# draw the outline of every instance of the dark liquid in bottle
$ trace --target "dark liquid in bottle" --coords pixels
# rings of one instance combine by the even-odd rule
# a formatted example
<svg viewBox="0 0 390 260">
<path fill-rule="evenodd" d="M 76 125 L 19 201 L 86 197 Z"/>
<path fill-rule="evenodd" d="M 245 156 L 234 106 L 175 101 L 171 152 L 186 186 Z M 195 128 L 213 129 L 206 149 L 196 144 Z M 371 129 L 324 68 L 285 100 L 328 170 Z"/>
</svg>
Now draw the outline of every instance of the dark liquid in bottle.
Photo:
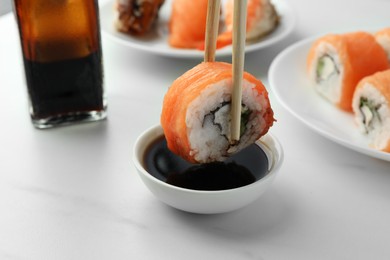
<svg viewBox="0 0 390 260">
<path fill-rule="evenodd" d="M 105 108 L 103 90 L 102 54 L 100 40 L 98 0 L 86 0 L 74 1 L 56 0 L 52 1 L 42 0 L 14 0 L 24 61 L 26 78 L 31 106 L 30 112 L 34 125 L 40 128 L 45 128 L 68 123 L 82 121 L 95 121 L 105 118 Z"/>
<path fill-rule="evenodd" d="M 52 62 L 40 62 L 24 59 L 27 84 L 31 100 L 33 111 L 33 117 L 38 119 L 53 116 L 75 112 L 92 111 L 100 111 L 104 109 L 103 98 L 103 90 L 101 56 L 99 52 L 95 52 L 85 57 Z"/>
<path fill-rule="evenodd" d="M 268 159 L 265 153 L 257 144 L 253 144 L 223 162 L 216 162 L 204 164 L 191 164 L 173 153 L 167 148 L 166 139 L 162 136 L 150 145 L 147 149 L 144 156 L 144 165 L 146 170 L 157 179 L 179 187 L 196 190 L 223 190 L 241 187 L 252 183 L 262 178 L 267 174 L 269 165 Z"/>
</svg>

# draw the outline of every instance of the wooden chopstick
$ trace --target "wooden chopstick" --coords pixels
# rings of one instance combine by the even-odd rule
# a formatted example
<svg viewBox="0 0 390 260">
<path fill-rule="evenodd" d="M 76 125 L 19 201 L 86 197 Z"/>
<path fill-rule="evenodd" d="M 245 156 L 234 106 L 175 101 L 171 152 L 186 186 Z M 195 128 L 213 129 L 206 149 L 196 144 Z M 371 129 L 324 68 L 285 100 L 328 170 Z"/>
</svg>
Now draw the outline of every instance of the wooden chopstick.
<svg viewBox="0 0 390 260">
<path fill-rule="evenodd" d="M 233 87 L 231 107 L 231 130 L 230 143 L 234 144 L 238 142 L 240 138 L 241 111 L 242 95 L 242 86 L 244 67 L 245 49 L 246 27 L 247 5 L 247 0 L 234 0 L 233 27 L 233 54 L 232 58 L 233 70 Z"/>
<path fill-rule="evenodd" d="M 206 23 L 205 46 L 204 61 L 207 62 L 215 62 L 216 42 L 218 33 L 219 23 L 220 10 L 221 0 L 209 0 L 208 3 L 207 18 Z M 192 0 L 195 1 L 197 0 Z"/>
</svg>

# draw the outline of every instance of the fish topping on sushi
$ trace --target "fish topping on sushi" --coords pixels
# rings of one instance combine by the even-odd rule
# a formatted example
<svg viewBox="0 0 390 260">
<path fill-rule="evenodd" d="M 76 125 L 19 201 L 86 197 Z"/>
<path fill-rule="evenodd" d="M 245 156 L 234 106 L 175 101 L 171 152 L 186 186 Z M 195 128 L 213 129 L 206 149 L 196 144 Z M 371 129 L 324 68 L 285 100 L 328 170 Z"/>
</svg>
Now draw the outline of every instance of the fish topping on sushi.
<svg viewBox="0 0 390 260">
<path fill-rule="evenodd" d="M 233 87 L 231 64 L 220 62 L 203 62 L 176 79 L 168 91 L 164 98 L 161 122 L 169 149 L 190 162 L 197 163 L 205 163 L 215 161 L 222 161 L 251 144 L 267 132 L 274 122 L 273 113 L 269 100 L 267 91 L 261 82 L 248 73 L 244 73 L 242 89 L 242 103 L 240 135 L 240 141 L 232 145 L 229 141 L 231 120 L 230 116 L 232 91 Z"/>
<path fill-rule="evenodd" d="M 173 0 L 171 10 L 171 15 L 169 21 L 169 35 L 168 42 L 170 46 L 175 48 L 190 49 L 195 49 L 204 43 L 206 28 L 206 24 L 208 0 Z"/>
</svg>

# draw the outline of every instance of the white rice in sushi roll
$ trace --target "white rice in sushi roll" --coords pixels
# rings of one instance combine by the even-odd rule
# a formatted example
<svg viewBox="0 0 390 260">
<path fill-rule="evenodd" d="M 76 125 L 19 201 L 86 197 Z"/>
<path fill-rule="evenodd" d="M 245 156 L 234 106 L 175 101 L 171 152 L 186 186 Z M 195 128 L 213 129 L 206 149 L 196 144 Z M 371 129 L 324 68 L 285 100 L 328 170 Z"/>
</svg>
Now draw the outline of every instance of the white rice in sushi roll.
<svg viewBox="0 0 390 260">
<path fill-rule="evenodd" d="M 191 153 L 197 161 L 203 162 L 216 160 L 221 161 L 238 151 L 255 142 L 258 138 L 258 134 L 268 127 L 267 123 L 263 117 L 267 110 L 269 104 L 265 97 L 253 89 L 255 85 L 245 80 L 243 81 L 242 96 L 242 120 L 245 120 L 244 125 L 244 130 L 241 136 L 238 144 L 232 146 L 229 142 L 230 132 L 230 119 L 232 84 L 232 79 L 227 79 L 216 83 L 203 90 L 197 99 L 191 102 L 187 110 L 186 121 L 186 125 L 192 150 Z M 247 112 L 248 118 L 244 117 Z"/>
</svg>

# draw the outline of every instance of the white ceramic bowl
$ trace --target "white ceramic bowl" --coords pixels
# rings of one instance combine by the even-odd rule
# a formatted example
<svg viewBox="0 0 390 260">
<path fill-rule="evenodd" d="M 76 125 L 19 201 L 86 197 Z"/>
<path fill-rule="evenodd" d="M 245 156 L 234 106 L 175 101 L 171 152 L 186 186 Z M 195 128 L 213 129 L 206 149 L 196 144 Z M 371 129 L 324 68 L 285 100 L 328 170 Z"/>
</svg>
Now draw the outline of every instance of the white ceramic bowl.
<svg viewBox="0 0 390 260">
<path fill-rule="evenodd" d="M 283 161 L 283 152 L 282 147 L 278 141 L 274 136 L 267 134 L 257 141 L 258 144 L 267 155 L 269 163 L 269 169 L 265 176 L 251 184 L 238 188 L 214 191 L 206 191 L 187 189 L 168 184 L 160 180 L 148 173 L 143 164 L 143 160 L 146 150 L 151 143 L 163 135 L 163 129 L 159 125 L 148 129 L 137 138 L 134 148 L 133 155 L 133 162 L 141 179 L 151 192 L 161 201 L 175 208 L 192 213 L 209 214 L 222 213 L 232 211 L 238 209 L 247 205 L 259 198 L 270 185 L 275 177 Z"/>
</svg>

